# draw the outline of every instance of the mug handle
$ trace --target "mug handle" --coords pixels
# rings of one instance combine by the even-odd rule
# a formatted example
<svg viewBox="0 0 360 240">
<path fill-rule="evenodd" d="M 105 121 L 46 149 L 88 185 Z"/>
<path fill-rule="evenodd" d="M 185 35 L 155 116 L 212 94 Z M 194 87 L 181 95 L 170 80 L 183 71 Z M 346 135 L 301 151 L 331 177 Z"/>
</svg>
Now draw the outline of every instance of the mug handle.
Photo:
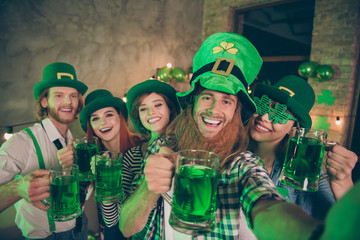
<svg viewBox="0 0 360 240">
<path fill-rule="evenodd" d="M 337 142 L 333 141 L 326 141 L 325 144 L 325 151 L 329 152 L 330 151 L 331 151 L 334 146 L 338 144 Z M 319 180 L 321 180 L 329 178 L 329 175 L 326 173 L 325 173 L 321 175 Z"/>
</svg>

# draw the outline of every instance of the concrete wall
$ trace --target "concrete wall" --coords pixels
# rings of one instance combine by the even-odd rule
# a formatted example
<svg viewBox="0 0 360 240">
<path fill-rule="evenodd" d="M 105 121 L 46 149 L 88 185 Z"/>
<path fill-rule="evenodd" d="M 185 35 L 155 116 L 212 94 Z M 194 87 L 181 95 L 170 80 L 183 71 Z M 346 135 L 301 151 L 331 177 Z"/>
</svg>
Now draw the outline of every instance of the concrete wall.
<svg viewBox="0 0 360 240">
<path fill-rule="evenodd" d="M 63 61 L 72 64 L 76 69 L 78 79 L 87 84 L 90 91 L 100 88 L 104 88 L 112 91 L 114 95 L 122 97 L 132 85 L 147 79 L 156 74 L 156 69 L 165 66 L 169 61 L 176 67 L 187 69 L 192 66 L 192 59 L 201 44 L 201 34 L 203 10 L 203 0 L 83 0 L 48 0 L 44 1 L 36 0 L 0 0 L 0 101 L 2 105 L 0 109 L 0 126 L 5 126 L 29 122 L 36 120 L 34 115 L 35 107 L 32 89 L 35 84 L 42 80 L 42 70 L 47 64 L 57 61 Z M 0 239 L 14 239 L 20 235 L 14 224 L 14 210 L 11 208 L 0 214 Z M 71 126 L 74 135 L 79 136 L 83 134 L 77 122 Z M 17 131 L 25 127 L 25 125 L 13 128 Z M 0 134 L 4 133 L 4 128 L 0 128 Z"/>
<path fill-rule="evenodd" d="M 309 83 L 311 84 L 315 91 L 316 96 L 322 95 L 322 90 L 333 91 L 332 96 L 336 98 L 332 106 L 317 103 L 317 99 L 311 114 L 313 122 L 317 120 L 318 116 L 327 117 L 327 121 L 330 125 L 329 130 L 329 139 L 339 142 L 349 148 L 350 148 L 360 90 L 359 86 L 360 82 L 359 75 L 359 49 L 360 23 L 359 19 L 360 2 L 357 0 L 316 0 L 315 5 L 315 15 L 313 25 L 312 42 L 310 59 L 319 63 L 333 66 L 335 70 L 335 77 L 331 80 L 327 82 L 318 82 L 313 79 L 309 79 Z M 283 0 L 205 0 L 204 5 L 204 17 L 202 33 L 204 39 L 208 36 L 216 32 L 223 31 L 233 31 L 234 20 L 233 15 L 236 9 L 251 8 L 271 4 L 287 2 Z M 341 117 L 342 123 L 339 127 L 335 123 L 337 115 Z"/>
</svg>

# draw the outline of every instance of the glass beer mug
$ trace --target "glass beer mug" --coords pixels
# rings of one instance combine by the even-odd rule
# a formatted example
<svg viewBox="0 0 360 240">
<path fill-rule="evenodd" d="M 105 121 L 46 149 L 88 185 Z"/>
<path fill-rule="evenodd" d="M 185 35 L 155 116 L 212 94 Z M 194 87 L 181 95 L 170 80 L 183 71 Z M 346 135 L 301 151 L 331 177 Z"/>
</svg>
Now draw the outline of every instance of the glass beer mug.
<svg viewBox="0 0 360 240">
<path fill-rule="evenodd" d="M 95 179 L 91 170 L 91 164 L 90 164 L 92 157 L 96 154 L 97 154 L 98 149 L 97 147 L 98 141 L 97 137 L 93 137 L 89 139 L 88 137 L 84 137 L 84 138 L 75 139 L 73 143 L 74 149 L 74 163 L 78 165 L 79 167 L 79 177 L 80 181 L 91 181 Z"/>
<path fill-rule="evenodd" d="M 50 207 L 51 211 L 54 221 L 58 221 L 62 222 L 71 220 L 81 215 L 82 211 L 80 204 L 79 186 L 78 167 L 76 164 L 72 164 L 68 165 L 62 165 L 54 166 L 50 168 Z M 47 201 L 42 201 L 44 204 L 49 205 Z"/>
<path fill-rule="evenodd" d="M 321 169 L 323 162 L 323 158 L 326 144 L 335 145 L 327 141 L 327 133 L 321 130 L 317 130 L 293 127 L 290 132 L 290 136 L 285 159 L 281 175 L 280 176 L 280 182 L 295 189 L 305 191 L 313 192 L 318 190 L 319 181 L 327 177 L 327 174 L 321 175 Z"/>
<path fill-rule="evenodd" d="M 204 234 L 213 231 L 215 224 L 216 201 L 217 189 L 217 181 L 219 169 L 219 162 L 220 160 L 217 154 L 211 152 L 199 150 L 184 150 L 176 153 L 176 162 L 173 193 L 172 199 L 167 193 L 162 194 L 165 200 L 172 206 L 169 221 L 170 225 L 176 230 L 183 233 L 192 235 L 195 234 Z"/>
<path fill-rule="evenodd" d="M 96 157 L 95 173 L 96 177 L 95 186 L 95 200 L 100 203 L 109 203 L 121 201 L 124 195 L 122 185 L 122 164 L 123 156 L 121 152 L 104 151 L 99 153 Z"/>
</svg>

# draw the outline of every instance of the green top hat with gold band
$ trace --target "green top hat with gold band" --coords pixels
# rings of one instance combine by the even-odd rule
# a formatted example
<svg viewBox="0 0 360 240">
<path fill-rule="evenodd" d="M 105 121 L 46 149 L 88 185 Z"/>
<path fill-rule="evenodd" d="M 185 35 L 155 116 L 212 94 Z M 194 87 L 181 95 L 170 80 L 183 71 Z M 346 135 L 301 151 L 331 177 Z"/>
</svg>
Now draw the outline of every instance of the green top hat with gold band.
<svg viewBox="0 0 360 240">
<path fill-rule="evenodd" d="M 131 119 L 134 126 L 139 133 L 143 133 L 140 127 L 137 123 L 134 118 L 131 114 L 131 109 L 134 102 L 136 98 L 146 93 L 153 93 L 151 92 L 159 93 L 163 94 L 169 98 L 175 106 L 176 110 L 179 115 L 180 111 L 180 107 L 176 96 L 176 90 L 170 85 L 166 83 L 156 80 L 150 79 L 137 84 L 130 88 L 126 96 L 127 100 L 126 105 L 127 109 L 130 114 L 130 119 Z"/>
<path fill-rule="evenodd" d="M 125 120 L 127 120 L 128 114 L 127 112 L 125 103 L 119 98 L 113 96 L 112 93 L 107 90 L 103 89 L 98 89 L 88 94 L 85 100 L 85 106 L 81 111 L 79 116 L 82 129 L 86 132 L 87 130 L 87 121 L 91 114 L 100 109 L 107 107 L 113 107 L 121 111 L 122 115 L 124 116 Z"/>
<path fill-rule="evenodd" d="M 83 96 L 88 88 L 86 85 L 77 79 L 75 70 L 73 66 L 67 63 L 61 62 L 56 62 L 46 66 L 43 71 L 43 80 L 35 85 L 33 91 L 36 100 L 40 95 L 44 89 L 52 87 L 69 87 L 77 89 Z"/>
<path fill-rule="evenodd" d="M 311 128 L 312 124 L 312 121 L 309 113 L 313 106 L 315 102 L 315 94 L 313 89 L 310 84 L 303 79 L 294 75 L 283 76 L 279 81 L 272 85 L 261 84 L 261 83 L 256 84 L 254 91 L 254 95 L 260 98 L 264 95 L 266 95 L 271 99 L 287 106 L 287 107 L 295 116 L 299 122 L 301 127 L 307 128 Z"/>
<path fill-rule="evenodd" d="M 193 75 L 190 83 L 191 87 L 189 91 L 176 93 L 182 108 L 184 108 L 191 102 L 191 97 L 196 91 L 199 86 L 211 90 L 219 91 L 230 94 L 237 95 L 242 105 L 241 113 L 243 122 L 246 122 L 253 114 L 256 110 L 255 104 L 247 92 L 249 86 L 254 80 L 260 71 L 262 64 L 262 60 L 257 50 L 246 38 L 239 34 L 223 32 L 214 34 L 208 37 L 204 42 L 194 57 L 193 62 Z"/>
</svg>

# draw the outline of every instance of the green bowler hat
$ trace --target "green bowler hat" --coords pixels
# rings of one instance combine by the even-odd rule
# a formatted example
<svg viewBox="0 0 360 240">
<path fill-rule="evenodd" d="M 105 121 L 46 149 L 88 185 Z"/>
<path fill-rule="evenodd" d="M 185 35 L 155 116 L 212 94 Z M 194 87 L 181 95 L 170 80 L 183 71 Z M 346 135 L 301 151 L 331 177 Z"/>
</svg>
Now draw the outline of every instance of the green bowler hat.
<svg viewBox="0 0 360 240">
<path fill-rule="evenodd" d="M 193 75 L 190 83 L 191 87 L 189 91 L 176 93 L 182 108 L 185 108 L 191 101 L 191 97 L 200 85 L 206 89 L 218 91 L 230 94 L 237 95 L 242 105 L 241 113 L 243 122 L 245 122 L 256 112 L 256 105 L 248 94 L 248 87 L 254 80 L 260 71 L 262 64 L 262 60 L 257 50 L 244 36 L 234 33 L 222 32 L 224 33 L 216 33 L 208 37 L 203 43 L 199 50 L 194 57 L 193 62 Z"/>
<path fill-rule="evenodd" d="M 69 87 L 77 89 L 83 96 L 88 88 L 86 85 L 77 79 L 75 70 L 73 66 L 67 63 L 61 62 L 56 62 L 46 66 L 43 71 L 43 80 L 35 85 L 33 91 L 35 99 L 37 99 L 44 89 L 52 87 Z"/>
<path fill-rule="evenodd" d="M 118 97 L 114 97 L 108 90 L 103 89 L 99 89 L 97 90 L 92 91 L 94 92 L 89 93 L 85 99 L 85 106 L 81 111 L 79 115 L 81 127 L 86 133 L 87 129 L 87 121 L 91 114 L 100 109 L 108 107 L 113 107 L 120 111 L 124 117 L 127 122 L 128 113 L 127 112 L 125 103 L 119 98 Z"/>
<path fill-rule="evenodd" d="M 156 80 L 150 79 L 137 84 L 130 88 L 126 96 L 127 99 L 126 106 L 133 124 L 136 130 L 140 133 L 141 133 L 141 129 L 136 122 L 134 118 L 131 114 L 131 109 L 134 102 L 137 97 L 142 95 L 146 93 L 153 93 L 151 92 L 159 93 L 163 94 L 169 98 L 175 106 L 178 114 L 180 113 L 180 108 L 176 95 L 176 90 L 170 85 L 166 83 Z"/>
<path fill-rule="evenodd" d="M 279 81 L 272 85 L 261 84 L 261 83 L 256 84 L 254 91 L 254 96 L 261 98 L 262 95 L 266 95 L 270 98 L 282 104 L 287 105 L 288 109 L 293 113 L 298 120 L 301 127 L 307 128 L 311 128 L 312 124 L 312 121 L 309 113 L 313 106 L 315 102 L 315 94 L 313 89 L 310 84 L 303 79 L 294 75 L 289 75 L 281 78 Z"/>
</svg>

